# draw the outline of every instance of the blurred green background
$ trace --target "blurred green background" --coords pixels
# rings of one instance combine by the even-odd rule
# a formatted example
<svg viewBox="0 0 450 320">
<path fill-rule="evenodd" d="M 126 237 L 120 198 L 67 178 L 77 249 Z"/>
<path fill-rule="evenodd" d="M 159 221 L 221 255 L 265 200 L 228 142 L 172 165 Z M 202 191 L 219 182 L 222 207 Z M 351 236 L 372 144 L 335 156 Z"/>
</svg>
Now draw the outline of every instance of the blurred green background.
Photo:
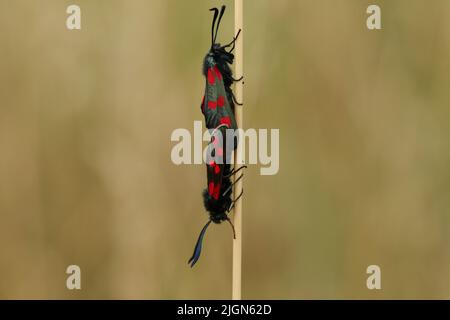
<svg viewBox="0 0 450 320">
<path fill-rule="evenodd" d="M 225 299 L 231 296 L 231 233 L 228 225 L 210 227 L 200 263 L 192 270 L 187 266 L 197 235 L 207 218 L 200 194 L 206 183 L 204 165 L 176 166 L 170 161 L 170 133 L 177 128 L 193 128 L 193 120 L 203 120 L 199 107 L 204 88 L 200 65 L 210 43 L 211 6 L 228 5 L 219 37 L 223 43 L 231 39 L 233 32 L 233 1 L 117 0 L 0 0 L 0 298 L 66 298 Z M 243 297 L 248 299 L 413 298 L 450 298 L 450 120 L 450 0 L 398 0 L 394 1 L 332 0 L 245 0 L 245 128 L 280 128 L 280 170 L 277 176 L 259 176 L 259 165 L 248 168 L 245 181 L 243 251 Z M 82 31 L 68 31 L 65 26 L 67 6 L 75 3 L 82 7 Z M 70 263 L 82 267 L 82 291 L 67 291 L 65 270 Z M 366 268 L 375 263 L 382 269 L 382 291 L 369 291 L 366 287 Z M 367 5 L 378 4 L 382 10 L 382 31 L 366 30 Z"/>
</svg>

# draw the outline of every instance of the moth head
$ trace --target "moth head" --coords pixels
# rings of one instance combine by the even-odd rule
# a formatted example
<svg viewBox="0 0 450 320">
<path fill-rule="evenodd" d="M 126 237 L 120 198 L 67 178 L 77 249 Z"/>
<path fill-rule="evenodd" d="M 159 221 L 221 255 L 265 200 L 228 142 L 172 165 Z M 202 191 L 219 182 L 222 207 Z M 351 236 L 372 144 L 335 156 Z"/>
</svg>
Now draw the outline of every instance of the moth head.
<svg viewBox="0 0 450 320">
<path fill-rule="evenodd" d="M 211 48 L 211 50 L 210 54 L 213 55 L 217 53 L 221 50 L 221 46 L 220 43 L 214 43 Z"/>
</svg>

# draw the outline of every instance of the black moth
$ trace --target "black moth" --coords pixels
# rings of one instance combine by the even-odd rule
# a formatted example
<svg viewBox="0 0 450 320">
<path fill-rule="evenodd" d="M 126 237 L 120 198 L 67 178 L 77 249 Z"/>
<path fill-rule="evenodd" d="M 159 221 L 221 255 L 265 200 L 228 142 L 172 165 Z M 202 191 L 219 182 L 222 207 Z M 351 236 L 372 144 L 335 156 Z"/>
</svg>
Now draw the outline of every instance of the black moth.
<svg viewBox="0 0 450 320">
<path fill-rule="evenodd" d="M 233 138 L 233 148 L 226 148 L 227 129 L 237 130 L 237 126 L 234 113 L 235 103 L 240 105 L 236 100 L 231 88 L 232 84 L 243 79 L 234 79 L 230 66 L 234 60 L 233 50 L 240 31 L 229 44 L 222 46 L 216 42 L 217 35 L 220 23 L 226 7 L 222 6 L 220 11 L 216 8 L 209 9 L 214 13 L 211 31 L 211 47 L 203 62 L 203 73 L 206 83 L 205 92 L 201 106 L 201 110 L 205 118 L 206 126 L 212 133 L 212 138 L 208 147 L 211 151 L 211 155 L 207 160 L 207 187 L 203 192 L 203 200 L 205 208 L 209 214 L 209 220 L 200 232 L 193 254 L 188 263 L 193 267 L 200 257 L 204 235 L 211 222 L 218 224 L 224 221 L 229 222 L 232 227 L 234 236 L 234 227 L 228 216 L 235 202 L 242 196 L 242 192 L 236 200 L 232 200 L 233 186 L 230 178 L 246 166 L 241 167 L 237 170 L 231 169 L 230 163 L 231 155 L 237 144 L 237 139 Z M 242 174 L 235 182 L 242 178 Z"/>
</svg>

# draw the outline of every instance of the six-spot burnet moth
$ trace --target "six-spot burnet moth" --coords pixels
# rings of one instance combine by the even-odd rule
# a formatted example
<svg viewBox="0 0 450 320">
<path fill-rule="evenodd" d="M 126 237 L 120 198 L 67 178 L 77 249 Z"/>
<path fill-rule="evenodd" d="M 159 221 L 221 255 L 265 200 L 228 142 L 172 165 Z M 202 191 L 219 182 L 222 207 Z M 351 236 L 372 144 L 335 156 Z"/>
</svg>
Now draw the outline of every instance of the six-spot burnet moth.
<svg viewBox="0 0 450 320">
<path fill-rule="evenodd" d="M 206 126 L 212 133 L 211 141 L 207 148 L 212 151 L 207 153 L 207 187 L 203 192 L 204 205 L 209 214 L 209 220 L 200 232 L 193 254 L 188 263 L 193 267 L 200 257 L 204 235 L 211 222 L 218 224 L 224 221 L 229 222 L 233 230 L 233 234 L 235 238 L 234 227 L 228 216 L 236 201 L 242 196 L 242 192 L 235 200 L 231 200 L 234 183 L 242 178 L 243 174 L 232 183 L 230 178 L 246 166 L 241 167 L 237 170 L 231 169 L 231 155 L 233 150 L 226 147 L 227 129 L 237 130 L 237 126 L 234 113 L 235 103 L 240 105 L 236 100 L 231 88 L 232 84 L 243 79 L 234 79 L 230 66 L 234 60 L 233 50 L 240 31 L 229 44 L 222 46 L 216 42 L 219 26 L 226 7 L 222 6 L 220 11 L 216 8 L 209 9 L 214 13 L 211 31 L 211 47 L 203 62 L 203 72 L 206 82 L 205 92 L 201 106 L 201 110 L 205 118 Z M 237 141 L 233 139 L 233 149 L 236 148 Z"/>
</svg>

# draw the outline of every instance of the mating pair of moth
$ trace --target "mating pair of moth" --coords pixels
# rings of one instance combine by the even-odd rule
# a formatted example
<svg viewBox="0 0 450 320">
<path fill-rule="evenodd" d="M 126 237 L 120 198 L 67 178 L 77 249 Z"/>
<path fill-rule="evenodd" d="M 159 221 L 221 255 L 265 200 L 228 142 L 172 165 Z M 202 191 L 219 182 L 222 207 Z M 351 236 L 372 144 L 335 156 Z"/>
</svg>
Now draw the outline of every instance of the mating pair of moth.
<svg viewBox="0 0 450 320">
<path fill-rule="evenodd" d="M 231 178 L 246 166 L 241 167 L 237 170 L 231 168 L 231 155 L 238 142 L 233 140 L 233 150 L 225 147 L 231 145 L 225 141 L 227 136 L 226 130 L 238 130 L 235 115 L 235 104 L 241 105 L 236 101 L 231 87 L 234 82 L 242 81 L 242 78 L 238 79 L 233 78 L 233 74 L 230 67 L 233 63 L 234 59 L 233 51 L 235 47 L 235 43 L 239 36 L 240 30 L 231 42 L 223 46 L 216 42 L 219 26 L 226 7 L 222 6 L 220 11 L 216 8 L 210 9 L 214 14 L 211 30 L 211 47 L 203 62 L 203 73 L 206 82 L 205 93 L 201 105 L 201 110 L 205 118 L 206 126 L 209 130 L 212 130 L 210 146 L 212 152 L 207 152 L 207 187 L 203 192 L 204 205 L 209 214 L 209 220 L 200 232 L 193 254 L 188 263 L 193 267 L 200 257 L 204 235 L 209 225 L 213 222 L 218 224 L 224 221 L 229 222 L 233 230 L 233 234 L 235 238 L 234 227 L 228 215 L 236 202 L 242 194 L 233 200 L 233 186 L 236 181 L 242 178 L 242 174 L 232 183 Z M 216 161 L 219 157 L 220 161 Z"/>
</svg>

